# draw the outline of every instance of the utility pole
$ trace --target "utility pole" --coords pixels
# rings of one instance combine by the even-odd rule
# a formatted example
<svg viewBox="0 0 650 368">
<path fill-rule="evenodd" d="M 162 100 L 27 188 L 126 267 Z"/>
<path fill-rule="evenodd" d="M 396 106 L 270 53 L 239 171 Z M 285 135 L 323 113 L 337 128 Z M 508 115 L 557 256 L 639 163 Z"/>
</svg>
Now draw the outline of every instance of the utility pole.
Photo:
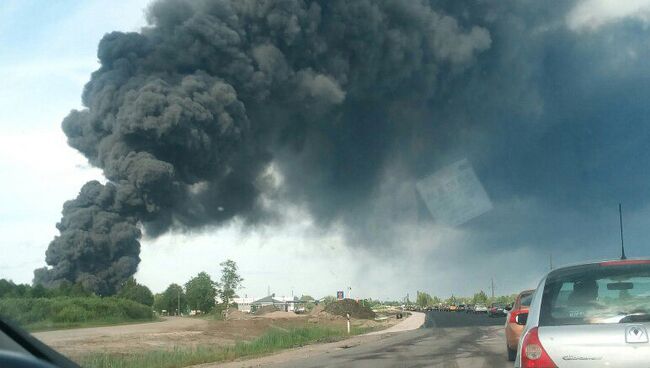
<svg viewBox="0 0 650 368">
<path fill-rule="evenodd" d="M 180 316 L 180 289 L 177 294 L 177 315 Z"/>
<path fill-rule="evenodd" d="M 491 298 L 494 299 L 495 295 L 494 289 L 495 291 L 494 284 L 494 280 L 492 276 L 491 281 Z"/>
</svg>

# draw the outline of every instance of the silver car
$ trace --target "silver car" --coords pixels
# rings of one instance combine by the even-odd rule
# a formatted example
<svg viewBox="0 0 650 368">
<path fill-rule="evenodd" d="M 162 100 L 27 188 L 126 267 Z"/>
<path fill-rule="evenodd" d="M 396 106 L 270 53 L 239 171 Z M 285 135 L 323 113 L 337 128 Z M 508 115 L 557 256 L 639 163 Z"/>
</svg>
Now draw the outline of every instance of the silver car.
<svg viewBox="0 0 650 368">
<path fill-rule="evenodd" d="M 650 327 L 650 259 L 635 259 L 599 262 L 566 267 L 551 271 L 541 280 L 531 304 L 529 313 L 517 315 L 517 323 L 525 325 L 518 347 L 515 367 L 558 367 L 650 367 L 650 345 L 647 332 Z"/>
</svg>

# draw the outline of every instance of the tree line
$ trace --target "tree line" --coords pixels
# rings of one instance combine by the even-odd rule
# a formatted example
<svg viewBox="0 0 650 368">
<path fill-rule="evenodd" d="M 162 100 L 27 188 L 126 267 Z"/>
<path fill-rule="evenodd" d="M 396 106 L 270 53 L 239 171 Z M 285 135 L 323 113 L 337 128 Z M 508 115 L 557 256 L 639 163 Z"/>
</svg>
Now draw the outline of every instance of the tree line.
<svg viewBox="0 0 650 368">
<path fill-rule="evenodd" d="M 237 289 L 241 287 L 243 279 L 239 274 L 236 262 L 230 259 L 221 263 L 221 276 L 219 281 L 213 281 L 206 272 L 201 272 L 193 277 L 182 286 L 175 283 L 170 284 L 165 291 L 154 295 L 148 287 L 137 282 L 135 278 L 131 277 L 123 283 L 114 297 L 133 301 L 152 308 L 159 313 L 165 311 L 169 314 L 174 315 L 186 313 L 190 310 L 198 310 L 204 313 L 210 313 L 217 305 L 217 297 L 221 301 L 220 305 L 224 308 L 231 305 Z M 0 298 L 53 298 L 66 297 L 70 298 L 83 297 L 99 297 L 84 289 L 80 283 L 61 282 L 57 287 L 47 288 L 40 284 L 31 285 L 27 284 L 16 284 L 10 280 L 0 279 Z"/>
<path fill-rule="evenodd" d="M 205 272 L 201 272 L 184 284 L 184 287 L 175 283 L 170 284 L 164 292 L 154 295 L 153 308 L 160 313 L 166 313 L 172 315 L 177 315 L 189 312 L 189 310 L 201 311 L 203 313 L 209 313 L 217 309 L 225 309 L 233 304 L 233 300 L 237 289 L 241 287 L 243 279 L 239 274 L 236 262 L 231 260 L 227 260 L 219 264 L 222 267 L 220 281 L 215 281 Z M 217 306 L 217 297 L 221 301 Z"/>
<path fill-rule="evenodd" d="M 481 290 L 470 297 L 461 297 L 453 295 L 446 299 L 442 299 L 436 296 L 432 296 L 425 292 L 417 291 L 417 294 L 415 304 L 423 308 L 435 306 L 441 304 L 449 305 L 470 304 L 482 304 L 486 305 L 494 303 L 509 304 L 513 303 L 517 295 L 518 294 L 496 296 L 492 298 L 487 296 L 485 292 Z"/>
<path fill-rule="evenodd" d="M 79 283 L 72 284 L 66 281 L 60 283 L 59 286 L 52 288 L 47 288 L 40 284 L 33 285 L 25 284 L 17 284 L 10 280 L 0 279 L 0 298 L 50 298 L 67 297 L 71 298 L 76 297 L 96 297 L 96 295 L 88 291 Z M 144 305 L 152 306 L 154 301 L 153 293 L 145 286 L 138 283 L 133 277 L 124 282 L 115 297 L 121 299 L 126 299 L 137 302 Z"/>
</svg>

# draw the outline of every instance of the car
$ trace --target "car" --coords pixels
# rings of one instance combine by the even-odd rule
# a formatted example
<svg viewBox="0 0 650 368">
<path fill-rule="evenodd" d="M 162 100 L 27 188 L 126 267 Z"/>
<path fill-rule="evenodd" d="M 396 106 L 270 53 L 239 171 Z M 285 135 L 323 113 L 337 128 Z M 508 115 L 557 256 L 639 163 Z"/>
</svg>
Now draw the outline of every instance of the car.
<svg viewBox="0 0 650 368">
<path fill-rule="evenodd" d="M 519 341 L 515 366 L 520 368 L 539 367 L 620 367 L 646 367 L 650 361 L 650 345 L 647 332 L 650 327 L 650 259 L 622 259 L 618 260 L 586 263 L 556 269 L 549 272 L 540 282 L 533 297 L 528 313 L 521 313 L 516 316 L 516 322 L 526 326 Z"/>
<path fill-rule="evenodd" d="M 465 304 L 459 304 L 457 307 L 456 311 L 461 312 L 462 312 L 466 311 L 467 307 Z"/>
<path fill-rule="evenodd" d="M 458 307 L 459 306 L 454 305 L 450 305 L 448 308 L 448 311 L 454 312 L 457 311 Z"/>
<path fill-rule="evenodd" d="M 500 317 L 505 316 L 507 312 L 506 310 L 506 306 L 505 304 L 497 303 L 493 303 L 488 310 L 488 316 L 491 317 Z"/>
<path fill-rule="evenodd" d="M 521 333 L 522 333 L 524 328 L 521 324 L 517 323 L 517 315 L 524 313 L 528 313 L 529 307 L 535 290 L 525 290 L 518 294 L 512 308 L 508 313 L 505 325 L 506 348 L 509 361 L 513 361 L 516 359 L 517 347 Z"/>
<path fill-rule="evenodd" d="M 478 313 L 476 314 L 483 313 L 488 313 L 488 307 L 483 304 L 476 304 L 474 308 L 474 313 Z"/>
<path fill-rule="evenodd" d="M 468 313 L 474 313 L 474 311 L 475 305 L 471 304 L 467 304 L 469 305 L 466 305 L 465 312 Z"/>
</svg>

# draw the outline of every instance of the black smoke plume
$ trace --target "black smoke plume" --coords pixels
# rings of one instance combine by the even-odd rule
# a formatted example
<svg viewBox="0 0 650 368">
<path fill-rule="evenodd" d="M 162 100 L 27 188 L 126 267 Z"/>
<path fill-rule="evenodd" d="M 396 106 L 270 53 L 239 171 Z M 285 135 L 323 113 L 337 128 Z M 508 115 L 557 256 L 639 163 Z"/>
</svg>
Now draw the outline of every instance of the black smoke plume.
<svg viewBox="0 0 650 368">
<path fill-rule="evenodd" d="M 141 228 L 151 237 L 173 228 L 186 229 L 217 225 L 236 217 L 253 224 L 272 216 L 259 200 L 267 190 L 269 164 L 273 163 L 286 179 L 284 191 L 290 200 L 305 203 L 315 218 L 326 224 L 366 204 L 389 164 L 398 159 L 391 154 L 416 137 L 419 124 L 439 124 L 431 119 L 432 99 L 446 83 L 469 69 L 478 55 L 491 47 L 491 37 L 486 28 L 460 24 L 425 0 L 339 0 L 301 1 L 205 0 L 201 1 L 161 0 L 149 6 L 147 27 L 136 33 L 109 33 L 100 42 L 97 54 L 102 67 L 94 72 L 83 93 L 84 110 L 72 111 L 61 124 L 71 146 L 86 156 L 91 164 L 102 169 L 109 183 L 89 182 L 75 199 L 65 203 L 61 222 L 57 224 L 60 234 L 48 246 L 46 261 L 51 267 L 35 270 L 35 282 L 52 286 L 64 280 L 80 283 L 99 294 L 110 294 L 138 268 Z"/>
</svg>

